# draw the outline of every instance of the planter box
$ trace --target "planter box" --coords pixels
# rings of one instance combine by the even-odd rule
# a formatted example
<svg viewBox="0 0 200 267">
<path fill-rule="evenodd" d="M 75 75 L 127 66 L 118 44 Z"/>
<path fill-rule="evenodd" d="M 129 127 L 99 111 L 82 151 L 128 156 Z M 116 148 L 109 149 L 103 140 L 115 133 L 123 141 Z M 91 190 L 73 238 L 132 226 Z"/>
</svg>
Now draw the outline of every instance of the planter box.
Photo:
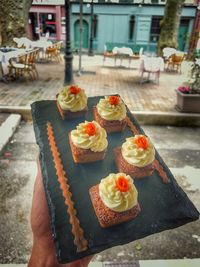
<svg viewBox="0 0 200 267">
<path fill-rule="evenodd" d="M 200 94 L 185 94 L 181 92 L 178 90 L 176 90 L 177 96 L 177 107 L 178 111 L 184 112 L 199 113 L 200 113 Z"/>
</svg>

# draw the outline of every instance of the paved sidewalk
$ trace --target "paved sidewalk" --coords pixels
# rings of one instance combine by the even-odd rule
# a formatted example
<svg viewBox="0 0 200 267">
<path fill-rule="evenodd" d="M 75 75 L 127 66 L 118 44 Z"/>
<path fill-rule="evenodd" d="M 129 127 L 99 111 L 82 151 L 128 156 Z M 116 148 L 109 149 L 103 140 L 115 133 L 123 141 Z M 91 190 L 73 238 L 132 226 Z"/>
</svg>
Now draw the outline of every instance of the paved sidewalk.
<svg viewBox="0 0 200 267">
<path fill-rule="evenodd" d="M 174 90 L 185 80 L 188 69 L 188 63 L 184 62 L 182 68 L 182 74 L 162 72 L 159 85 L 152 83 L 140 84 L 139 65 L 139 60 L 132 61 L 131 68 L 128 68 L 128 63 L 125 59 L 123 62 L 123 66 L 114 67 L 114 59 L 106 59 L 104 67 L 103 64 L 103 57 L 99 55 L 91 57 L 84 55 L 82 58 L 82 66 L 85 72 L 82 76 L 78 77 L 74 72 L 74 78 L 76 83 L 86 90 L 88 96 L 104 95 L 107 94 L 118 93 L 122 96 L 129 108 L 133 111 L 150 111 L 171 112 L 175 111 L 176 96 Z M 60 64 L 53 62 L 36 64 L 40 75 L 39 81 L 31 81 L 25 80 L 13 81 L 6 84 L 1 82 L 0 85 L 0 107 L 5 105 L 22 106 L 28 106 L 33 102 L 37 100 L 50 99 L 54 99 L 57 92 L 59 91 L 63 84 L 64 74 L 64 62 Z M 78 56 L 75 54 L 73 64 L 76 71 L 78 67 Z"/>
</svg>

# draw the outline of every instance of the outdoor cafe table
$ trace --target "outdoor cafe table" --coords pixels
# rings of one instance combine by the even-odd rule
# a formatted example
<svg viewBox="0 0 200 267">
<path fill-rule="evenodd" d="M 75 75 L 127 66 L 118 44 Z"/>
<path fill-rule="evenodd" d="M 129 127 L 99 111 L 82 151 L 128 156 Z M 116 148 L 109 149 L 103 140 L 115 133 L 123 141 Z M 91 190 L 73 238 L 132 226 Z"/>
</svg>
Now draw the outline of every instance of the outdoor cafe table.
<svg viewBox="0 0 200 267">
<path fill-rule="evenodd" d="M 40 58 L 44 58 L 45 52 L 47 48 L 52 46 L 52 42 L 50 41 L 43 40 L 40 40 L 36 41 L 32 41 L 31 44 L 31 48 L 39 48 L 40 54 Z"/>
<path fill-rule="evenodd" d="M 122 65 L 122 60 L 126 58 L 129 59 L 129 68 L 130 66 L 130 62 L 132 55 L 133 57 L 133 52 L 131 48 L 127 47 L 114 47 L 112 51 L 112 52 L 114 56 L 115 61 L 115 65 L 116 67 L 116 63 L 117 59 L 120 59 L 120 65 Z"/>
<path fill-rule="evenodd" d="M 44 51 L 49 47 L 50 47 L 52 46 L 52 42 L 51 41 L 39 40 L 37 41 L 32 41 L 31 44 L 31 48 L 38 48 Z"/>
<path fill-rule="evenodd" d="M 25 37 L 20 37 L 22 38 L 13 38 L 14 42 L 16 43 L 18 47 L 22 47 L 23 46 L 27 49 L 34 49 L 38 48 L 40 51 L 40 58 L 44 58 L 45 52 L 47 48 L 52 46 L 52 42 L 47 40 L 41 40 L 33 41 Z"/>
<path fill-rule="evenodd" d="M 22 38 L 13 38 L 14 42 L 16 43 L 18 47 L 22 47 L 23 46 L 27 49 L 31 49 L 38 48 L 44 51 L 47 49 L 45 48 L 52 46 L 52 42 L 47 40 L 41 40 L 33 41 L 25 37 L 20 37 Z"/>
</svg>

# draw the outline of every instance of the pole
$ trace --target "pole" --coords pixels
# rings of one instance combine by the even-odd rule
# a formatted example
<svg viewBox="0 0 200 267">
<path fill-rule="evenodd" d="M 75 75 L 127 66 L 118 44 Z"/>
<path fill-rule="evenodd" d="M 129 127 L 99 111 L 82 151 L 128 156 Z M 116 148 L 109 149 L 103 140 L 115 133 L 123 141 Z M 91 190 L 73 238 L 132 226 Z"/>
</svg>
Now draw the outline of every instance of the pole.
<svg viewBox="0 0 200 267">
<path fill-rule="evenodd" d="M 79 67 L 77 75 L 80 76 L 82 75 L 82 39 L 83 23 L 83 0 L 80 0 L 80 32 L 79 47 Z"/>
<path fill-rule="evenodd" d="M 93 35 L 94 31 L 93 27 L 94 23 L 94 9 L 93 0 L 91 2 L 91 22 L 90 35 L 90 39 L 89 48 L 88 55 L 90 56 L 94 56 L 93 49 Z"/>
<path fill-rule="evenodd" d="M 65 54 L 64 59 L 65 57 L 65 64 L 64 81 L 64 85 L 68 85 L 73 83 L 74 79 L 73 78 L 73 72 L 72 65 L 73 57 L 71 49 L 70 34 L 70 0 L 65 0 L 65 21 L 66 37 Z"/>
</svg>

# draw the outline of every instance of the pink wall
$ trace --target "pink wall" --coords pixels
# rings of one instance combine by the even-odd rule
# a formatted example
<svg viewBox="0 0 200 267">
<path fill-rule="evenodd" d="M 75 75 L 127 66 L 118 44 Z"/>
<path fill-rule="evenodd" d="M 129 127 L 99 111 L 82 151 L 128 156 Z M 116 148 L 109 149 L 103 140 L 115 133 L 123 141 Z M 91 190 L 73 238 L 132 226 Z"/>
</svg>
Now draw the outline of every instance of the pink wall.
<svg viewBox="0 0 200 267">
<path fill-rule="evenodd" d="M 30 9 L 29 13 L 37 13 L 38 21 L 38 25 L 39 23 L 39 13 L 52 13 L 56 14 L 56 37 L 51 37 L 48 39 L 52 39 L 61 40 L 61 6 L 43 6 L 40 5 L 36 6 L 32 6 Z M 30 37 L 31 39 L 31 28 L 29 24 L 28 30 L 28 34 Z"/>
<path fill-rule="evenodd" d="M 55 8 L 55 6 L 33 6 L 31 7 L 29 12 L 33 12 L 44 13 L 56 13 Z"/>
</svg>

